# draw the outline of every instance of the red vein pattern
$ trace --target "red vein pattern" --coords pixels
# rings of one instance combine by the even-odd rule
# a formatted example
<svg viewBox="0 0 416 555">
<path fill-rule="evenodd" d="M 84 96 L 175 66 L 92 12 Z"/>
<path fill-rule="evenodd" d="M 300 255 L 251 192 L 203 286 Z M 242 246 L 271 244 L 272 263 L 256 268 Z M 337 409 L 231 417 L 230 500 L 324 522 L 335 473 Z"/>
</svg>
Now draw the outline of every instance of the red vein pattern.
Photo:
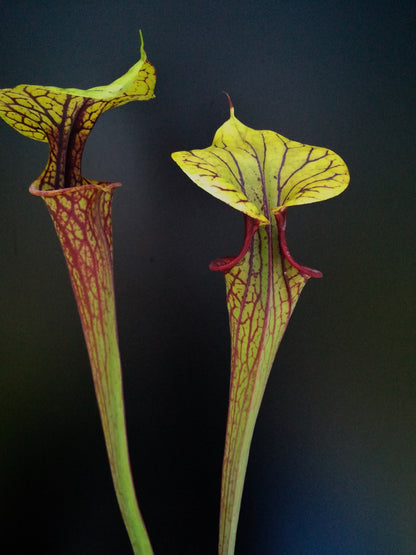
<svg viewBox="0 0 416 555">
<path fill-rule="evenodd" d="M 90 184 L 63 190 L 41 191 L 33 184 L 30 189 L 31 193 L 42 198 L 46 203 L 63 250 L 79 312 L 90 361 L 95 389 L 115 488 L 121 511 L 126 523 L 134 514 L 141 515 L 135 496 L 126 495 L 125 484 L 125 475 L 130 476 L 130 469 L 126 434 L 121 433 L 125 428 L 121 367 L 119 358 L 113 278 L 111 205 L 114 190 L 121 185 L 117 183 Z"/>
<path fill-rule="evenodd" d="M 195 183 L 214 196 L 242 212 L 265 223 L 270 223 L 269 210 L 275 211 L 285 206 L 312 203 L 327 199 L 340 194 L 348 184 L 349 176 L 347 167 L 341 158 L 329 149 L 321 147 L 314 147 L 288 139 L 273 131 L 256 131 L 244 125 L 233 116 L 221 126 L 215 135 L 212 146 L 205 149 L 199 149 L 174 153 L 172 157 Z"/>
<path fill-rule="evenodd" d="M 120 388 L 121 376 L 107 376 L 110 360 L 118 356 L 114 295 L 113 290 L 111 205 L 114 191 L 121 184 L 114 183 L 100 186 L 89 185 L 58 191 L 39 191 L 33 184 L 29 190 L 34 195 L 43 197 L 53 221 L 67 264 L 72 285 L 76 299 L 89 355 L 102 418 L 108 422 L 106 395 L 114 388 Z M 108 383 L 115 380 L 110 389 Z"/>
<path fill-rule="evenodd" d="M 22 85 L 9 89 L 0 89 L 0 116 L 15 129 L 28 137 L 49 143 L 50 147 L 49 159 L 46 168 L 37 180 L 37 185 L 40 190 L 51 190 L 79 186 L 90 182 L 81 176 L 81 158 L 86 139 L 101 113 L 109 109 L 136 100 L 146 100 L 152 98 L 155 82 L 155 69 L 146 59 L 130 88 L 114 97 L 107 99 L 97 98 L 97 89 L 90 89 L 94 92 L 30 85 Z M 96 95 L 89 97 L 87 93 Z"/>
<path fill-rule="evenodd" d="M 237 528 L 240 503 L 250 445 L 258 412 L 266 385 L 277 350 L 299 296 L 309 276 L 295 268 L 282 255 L 279 244 L 277 224 L 261 226 L 254 235 L 249 251 L 241 261 L 225 272 L 225 276 L 231 336 L 231 369 L 229 407 L 223 466 L 221 501 L 220 545 L 219 553 L 232 553 Z"/>
</svg>

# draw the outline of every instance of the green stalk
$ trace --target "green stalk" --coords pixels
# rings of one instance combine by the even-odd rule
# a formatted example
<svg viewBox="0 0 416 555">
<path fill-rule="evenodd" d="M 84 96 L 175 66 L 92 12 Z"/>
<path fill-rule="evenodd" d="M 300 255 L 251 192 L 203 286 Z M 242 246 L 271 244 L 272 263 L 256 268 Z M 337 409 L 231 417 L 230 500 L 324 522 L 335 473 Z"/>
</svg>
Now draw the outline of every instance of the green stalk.
<svg viewBox="0 0 416 555">
<path fill-rule="evenodd" d="M 243 491 L 251 443 L 263 392 L 257 381 L 253 388 L 253 399 L 245 398 L 243 404 L 239 404 L 239 410 L 236 409 L 236 403 L 230 402 L 228 417 L 222 476 L 220 524 L 219 531 L 219 555 L 234 555 L 237 530 Z M 230 399 L 234 398 L 237 393 L 238 387 L 235 380 L 231 382 Z"/>
</svg>

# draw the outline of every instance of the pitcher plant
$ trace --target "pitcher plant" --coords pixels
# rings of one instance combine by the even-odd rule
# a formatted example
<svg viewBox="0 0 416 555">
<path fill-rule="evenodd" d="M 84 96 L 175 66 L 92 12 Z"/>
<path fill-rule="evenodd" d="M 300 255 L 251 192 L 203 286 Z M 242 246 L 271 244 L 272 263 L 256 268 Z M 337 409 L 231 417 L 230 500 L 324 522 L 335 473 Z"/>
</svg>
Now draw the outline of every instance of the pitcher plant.
<svg viewBox="0 0 416 555">
<path fill-rule="evenodd" d="M 51 216 L 65 256 L 86 342 L 113 481 L 118 501 L 134 552 L 145 555 L 153 553 L 146 529 L 137 503 L 129 461 L 123 400 L 121 368 L 117 332 L 113 276 L 112 218 L 111 213 L 113 193 L 120 183 L 94 181 L 81 175 L 82 154 L 89 133 L 100 115 L 108 109 L 136 100 L 147 100 L 153 98 L 156 78 L 155 69 L 147 59 L 141 36 L 140 60 L 121 77 L 110 84 L 85 90 L 60 88 L 52 86 L 22 85 L 0 90 L 0 116 L 13 128 L 29 138 L 50 143 L 49 159 L 43 172 L 31 185 L 29 191 L 44 200 Z"/>
<path fill-rule="evenodd" d="M 235 117 L 230 98 L 230 117 L 216 132 L 212 145 L 205 149 L 174 152 L 171 157 L 197 185 L 215 197 L 243 213 L 245 221 L 245 235 L 241 251 L 237 256 L 220 258 L 210 263 L 210 269 L 224 273 L 231 338 L 231 366 L 229 404 L 222 475 L 219 542 L 219 555 L 230 555 L 234 553 L 240 507 L 251 441 L 264 390 L 280 343 L 303 287 L 311 277 L 322 277 L 321 272 L 299 264 L 290 254 L 286 240 L 286 221 L 289 207 L 328 199 L 341 193 L 348 186 L 349 174 L 346 165 L 338 155 L 326 148 L 310 146 L 290 140 L 275 132 L 254 130 L 246 126 Z"/>
</svg>

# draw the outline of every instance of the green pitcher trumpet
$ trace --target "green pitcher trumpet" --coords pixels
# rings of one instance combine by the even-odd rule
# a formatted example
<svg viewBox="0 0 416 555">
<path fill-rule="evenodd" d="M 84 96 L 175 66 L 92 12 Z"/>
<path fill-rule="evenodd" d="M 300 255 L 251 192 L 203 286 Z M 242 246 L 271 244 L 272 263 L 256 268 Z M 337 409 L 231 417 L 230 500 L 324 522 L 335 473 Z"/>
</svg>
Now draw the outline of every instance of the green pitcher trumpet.
<svg viewBox="0 0 416 555">
<path fill-rule="evenodd" d="M 325 200 L 340 194 L 347 186 L 349 181 L 348 169 L 340 157 L 326 148 L 309 146 L 290 140 L 275 132 L 254 130 L 241 123 L 234 115 L 234 109 L 230 100 L 230 117 L 216 132 L 212 145 L 206 149 L 176 152 L 171 157 L 198 186 L 244 214 L 245 220 L 245 238 L 239 256 L 216 259 L 209 268 L 224 273 L 231 335 L 231 369 L 229 403 L 222 477 L 219 546 L 219 555 L 230 555 L 234 553 L 238 521 L 245 475 L 253 432 L 266 384 L 281 340 L 302 289 L 310 277 L 321 277 L 321 273 L 296 262 L 290 254 L 286 242 L 287 207 Z"/>
</svg>

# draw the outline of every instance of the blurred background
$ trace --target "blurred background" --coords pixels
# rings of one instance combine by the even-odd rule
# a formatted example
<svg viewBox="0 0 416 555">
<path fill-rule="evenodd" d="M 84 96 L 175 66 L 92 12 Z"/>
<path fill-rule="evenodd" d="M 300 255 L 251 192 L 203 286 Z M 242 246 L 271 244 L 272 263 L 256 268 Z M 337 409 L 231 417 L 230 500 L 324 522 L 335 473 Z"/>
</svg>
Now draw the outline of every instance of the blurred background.
<svg viewBox="0 0 416 555">
<path fill-rule="evenodd" d="M 196 187 L 169 158 L 172 151 L 208 147 L 217 128 L 228 118 L 228 103 L 221 90 L 230 93 L 239 119 L 250 127 L 275 130 L 291 139 L 332 149 L 343 157 L 350 169 L 351 183 L 345 194 L 326 202 L 288 210 L 288 245 L 296 260 L 325 273 L 306 286 L 282 343 L 265 394 L 252 445 L 237 540 L 236 555 L 416 553 L 416 394 L 414 314 L 415 54 L 415 10 L 412 2 L 246 1 L 77 1 L 69 2 L 0 1 L 0 88 L 25 83 L 84 88 L 107 84 L 125 72 L 139 57 L 139 28 L 143 31 L 146 51 L 158 74 L 155 100 L 129 104 L 102 115 L 88 140 L 83 161 L 83 174 L 93 179 L 121 181 L 124 187 L 116 192 L 113 211 L 116 292 L 131 460 L 139 501 L 157 555 L 211 555 L 216 553 L 221 468 L 229 379 L 229 336 L 223 277 L 207 269 L 212 258 L 238 252 L 243 238 L 243 216 Z M 36 551 L 46 555 L 127 555 L 131 552 L 112 487 L 85 346 L 63 256 L 44 204 L 26 191 L 47 162 L 48 146 L 20 135 L 0 121 L 0 463 L 1 553 L 18 554 Z"/>
</svg>

